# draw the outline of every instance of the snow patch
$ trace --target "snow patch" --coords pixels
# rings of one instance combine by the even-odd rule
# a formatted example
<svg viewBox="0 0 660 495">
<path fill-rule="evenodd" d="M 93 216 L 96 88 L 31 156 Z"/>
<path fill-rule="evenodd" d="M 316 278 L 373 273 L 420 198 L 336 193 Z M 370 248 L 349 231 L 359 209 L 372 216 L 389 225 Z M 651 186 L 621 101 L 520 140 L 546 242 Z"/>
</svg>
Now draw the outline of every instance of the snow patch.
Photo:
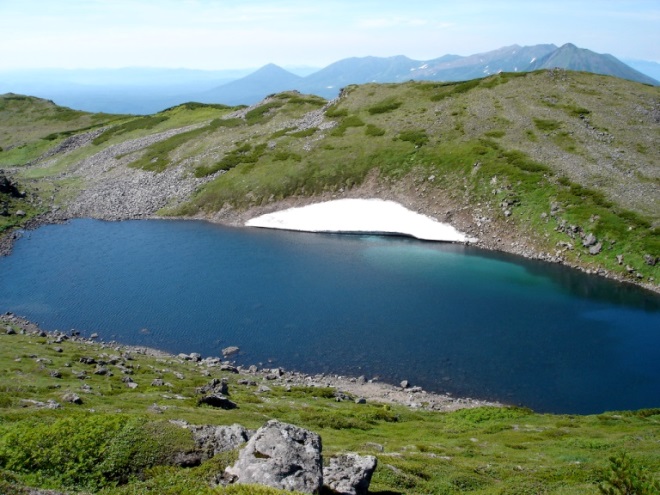
<svg viewBox="0 0 660 495">
<path fill-rule="evenodd" d="M 530 60 L 530 64 L 531 63 L 535 62 L 537 58 L 535 57 L 534 57 Z"/>
<path fill-rule="evenodd" d="M 470 242 L 475 241 L 450 225 L 439 222 L 432 218 L 409 210 L 399 203 L 377 199 L 341 199 L 288 209 L 252 218 L 246 222 L 245 226 L 311 232 L 392 234 L 405 235 L 423 240 L 453 242 Z"/>
</svg>

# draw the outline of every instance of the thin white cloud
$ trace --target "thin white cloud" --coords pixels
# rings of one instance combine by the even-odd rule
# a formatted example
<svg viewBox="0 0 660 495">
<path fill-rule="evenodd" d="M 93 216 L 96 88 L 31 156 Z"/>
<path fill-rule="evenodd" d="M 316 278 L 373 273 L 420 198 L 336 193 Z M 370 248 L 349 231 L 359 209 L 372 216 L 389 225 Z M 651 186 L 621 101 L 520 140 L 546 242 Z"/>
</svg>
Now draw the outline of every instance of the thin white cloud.
<svg viewBox="0 0 660 495">
<path fill-rule="evenodd" d="M 390 17 L 388 18 L 373 18 L 360 20 L 356 23 L 356 27 L 366 29 L 383 29 L 397 27 L 402 27 L 406 28 L 411 27 L 416 27 L 429 26 L 434 23 L 428 19 L 418 18 L 410 18 Z"/>
</svg>

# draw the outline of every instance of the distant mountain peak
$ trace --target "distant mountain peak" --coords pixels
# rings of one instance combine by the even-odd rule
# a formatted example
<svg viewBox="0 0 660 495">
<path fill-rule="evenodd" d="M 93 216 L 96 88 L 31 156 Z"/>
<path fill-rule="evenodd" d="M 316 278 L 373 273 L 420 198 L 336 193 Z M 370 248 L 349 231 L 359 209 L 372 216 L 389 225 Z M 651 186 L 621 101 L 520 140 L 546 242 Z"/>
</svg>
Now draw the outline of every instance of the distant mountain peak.
<svg viewBox="0 0 660 495">
<path fill-rule="evenodd" d="M 265 75 L 272 75 L 274 74 L 279 75 L 283 75 L 295 77 L 300 77 L 273 63 L 269 63 L 256 70 L 256 71 L 246 77 L 256 76 L 262 77 Z"/>
<path fill-rule="evenodd" d="M 584 48 L 580 48 L 571 43 L 567 43 L 548 54 L 535 60 L 526 70 L 533 70 L 559 68 L 570 70 L 590 72 L 603 75 L 608 75 L 638 82 L 646 84 L 657 85 L 658 81 L 637 71 L 631 67 L 625 64 L 613 56 L 608 54 L 600 54 Z"/>
</svg>

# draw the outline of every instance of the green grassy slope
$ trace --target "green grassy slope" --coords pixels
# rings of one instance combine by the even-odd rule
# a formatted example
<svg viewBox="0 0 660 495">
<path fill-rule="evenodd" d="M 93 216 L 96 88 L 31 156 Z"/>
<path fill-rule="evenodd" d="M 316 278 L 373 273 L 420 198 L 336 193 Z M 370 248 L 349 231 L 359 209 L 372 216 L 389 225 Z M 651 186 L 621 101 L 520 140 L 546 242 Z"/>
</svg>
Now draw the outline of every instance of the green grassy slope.
<svg viewBox="0 0 660 495">
<path fill-rule="evenodd" d="M 11 94 L 0 95 L 0 150 L 0 167 L 24 164 L 37 157 L 62 139 L 78 133 L 96 128 L 117 120 L 120 116 L 104 114 L 93 114 L 74 110 L 56 105 L 51 101 L 33 97 Z"/>
<path fill-rule="evenodd" d="M 95 344 L 66 341 L 55 345 L 50 337 L 0 334 L 0 491 L 23 485 L 97 491 L 108 494 L 167 493 L 258 493 L 209 488 L 210 479 L 235 459 L 236 453 L 222 454 L 194 469 L 167 467 L 174 454 L 191 448 L 191 439 L 167 420 L 182 419 L 194 424 L 240 424 L 255 429 L 274 418 L 307 428 L 322 435 L 325 456 L 351 451 L 378 456 L 379 465 L 371 485 L 371 493 L 450 493 L 501 494 L 505 493 L 596 494 L 611 474 L 609 458 L 625 453 L 648 480 L 660 481 L 660 450 L 660 410 L 650 410 L 583 416 L 539 414 L 516 408 L 476 408 L 447 413 L 412 410 L 405 407 L 335 401 L 332 389 L 305 387 L 286 388 L 286 384 L 268 381 L 271 392 L 257 393 L 256 386 L 238 384 L 241 376 L 202 366 L 173 356 L 154 357 L 132 352 L 129 376 L 109 362 L 124 351 Z M 212 376 L 228 378 L 230 396 L 239 408 L 226 411 L 197 405 L 195 388 L 208 383 Z M 62 405 L 59 409 L 37 409 L 29 400 L 44 402 L 52 399 Z M 78 394 L 84 403 L 77 405 L 61 400 L 68 391 Z M 81 364 L 82 356 L 109 363 L 102 366 Z M 132 390 L 121 379 L 128 376 L 139 386 Z M 170 385 L 151 386 L 157 377 Z M 110 373 L 94 374 L 99 367 L 105 367 Z M 76 377 L 84 369 L 85 379 Z"/>
</svg>

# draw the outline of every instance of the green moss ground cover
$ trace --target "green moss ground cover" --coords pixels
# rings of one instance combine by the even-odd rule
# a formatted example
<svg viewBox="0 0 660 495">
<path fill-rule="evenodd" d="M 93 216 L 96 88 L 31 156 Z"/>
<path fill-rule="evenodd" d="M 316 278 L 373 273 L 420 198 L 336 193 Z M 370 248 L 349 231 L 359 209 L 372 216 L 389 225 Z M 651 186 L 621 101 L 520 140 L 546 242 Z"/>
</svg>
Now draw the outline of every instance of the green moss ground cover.
<svg viewBox="0 0 660 495">
<path fill-rule="evenodd" d="M 450 493 L 501 494 L 505 493 L 596 494 L 616 473 L 610 458 L 626 457 L 639 478 L 657 483 L 660 470 L 660 410 L 612 412 L 589 416 L 540 414 L 521 408 L 476 408 L 448 413 L 412 410 L 403 406 L 335 401 L 331 389 L 274 385 L 271 392 L 256 393 L 256 387 L 237 384 L 240 375 L 209 369 L 211 376 L 228 378 L 231 398 L 239 408 L 227 411 L 197 405 L 195 389 L 211 380 L 203 374 L 205 368 L 173 356 L 153 357 L 134 353 L 130 363 L 137 389 L 130 389 L 121 379 L 126 376 L 110 365 L 106 367 L 114 374 L 92 374 L 94 367 L 80 363 L 80 357 L 107 358 L 119 351 L 95 344 L 68 342 L 54 344 L 46 337 L 4 334 L 0 336 L 0 487 L 36 486 L 117 494 L 132 493 L 243 493 L 244 488 L 210 489 L 210 480 L 234 460 L 237 453 L 222 454 L 196 468 L 178 468 L 168 465 L 175 454 L 191 449 L 191 438 L 167 420 L 182 419 L 194 424 L 242 424 L 253 429 L 274 418 L 310 429 L 322 435 L 325 456 L 348 451 L 377 455 L 380 464 L 372 482 L 371 493 Z M 45 402 L 50 399 L 63 404 L 58 410 L 37 409 L 26 400 Z M 78 393 L 84 402 L 78 406 L 61 400 L 66 392 Z M 163 387 L 150 386 L 157 377 L 170 384 Z M 84 381 L 74 375 L 85 368 L 88 372 Z M 60 371 L 61 378 L 52 377 L 51 371 Z M 87 394 L 82 391 L 83 384 L 91 389 Z"/>
</svg>

